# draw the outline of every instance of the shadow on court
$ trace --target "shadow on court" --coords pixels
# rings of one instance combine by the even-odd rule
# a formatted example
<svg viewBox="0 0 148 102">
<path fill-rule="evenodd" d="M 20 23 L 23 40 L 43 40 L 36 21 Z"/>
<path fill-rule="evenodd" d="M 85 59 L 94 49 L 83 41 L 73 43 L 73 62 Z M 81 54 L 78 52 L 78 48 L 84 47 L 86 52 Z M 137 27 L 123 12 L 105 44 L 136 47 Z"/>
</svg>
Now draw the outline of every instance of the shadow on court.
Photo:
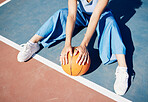
<svg viewBox="0 0 148 102">
<path fill-rule="evenodd" d="M 142 1 L 140 0 L 111 0 L 109 3 L 108 7 L 113 10 L 112 11 L 112 12 L 118 24 L 120 29 L 123 42 L 125 44 L 126 50 L 126 59 L 128 68 L 129 78 L 129 88 L 131 84 L 132 75 L 133 76 L 133 80 L 134 79 L 136 72 L 135 74 L 133 63 L 133 59 L 134 49 L 135 51 L 134 45 L 132 39 L 131 32 L 130 28 L 125 24 L 136 14 L 136 9 L 140 8 L 142 4 Z"/>
<path fill-rule="evenodd" d="M 116 20 L 121 32 L 122 39 L 124 44 L 125 44 L 126 50 L 126 59 L 128 68 L 129 78 L 129 88 L 131 84 L 131 79 L 133 75 L 133 80 L 135 76 L 135 72 L 133 68 L 133 54 L 135 49 L 134 46 L 131 35 L 131 31 L 129 27 L 126 24 L 134 15 L 136 12 L 135 8 L 136 9 L 137 9 L 142 6 L 142 1 L 140 0 L 111 0 L 108 5 L 109 8 L 111 9 L 115 19 Z M 90 54 L 91 60 L 91 66 L 89 70 L 86 74 L 90 73 L 97 69 L 101 64 L 102 63 L 99 56 L 99 52 L 98 50 L 93 48 L 95 40 L 97 36 L 98 35 L 94 34 L 89 44 L 88 49 Z"/>
<path fill-rule="evenodd" d="M 136 12 L 136 8 L 137 9 L 142 6 L 142 1 L 140 0 L 111 0 L 108 5 L 109 8 L 111 9 L 115 19 L 116 20 L 121 32 L 122 39 L 124 44 L 125 44 L 126 50 L 126 59 L 128 68 L 129 78 L 129 88 L 131 84 L 131 79 L 133 75 L 135 78 L 135 72 L 133 68 L 133 54 L 135 49 L 134 46 L 132 39 L 131 32 L 130 28 L 125 24 L 133 17 Z M 99 58 L 99 53 L 98 49 L 95 49 L 93 48 L 97 35 L 98 34 L 94 33 L 93 37 L 92 37 L 88 46 L 88 50 L 90 55 L 91 61 L 91 66 L 86 74 L 88 74 L 96 70 L 101 64 L 102 63 L 100 57 Z M 77 29 L 78 28 L 74 28 L 76 29 L 73 35 L 74 36 L 80 32 L 83 28 Z M 64 41 L 64 38 L 63 40 L 59 40 L 52 44 L 49 48 L 54 46 L 58 44 L 62 41 Z M 43 49 L 42 45 L 41 48 L 38 52 L 42 50 Z"/>
<path fill-rule="evenodd" d="M 135 72 L 133 68 L 133 60 L 134 46 L 131 35 L 131 31 L 129 27 L 126 24 L 134 15 L 136 12 L 135 8 L 136 9 L 137 9 L 142 6 L 142 1 L 140 0 L 111 0 L 108 5 L 109 8 L 111 9 L 115 19 L 116 20 L 121 32 L 122 39 L 124 44 L 125 44 L 126 50 L 126 59 L 128 68 L 128 72 L 130 77 L 129 84 L 130 87 L 131 83 L 131 77 L 134 76 L 135 76 Z M 88 50 L 90 55 L 91 61 L 91 65 L 87 73 L 85 74 L 88 74 L 96 70 L 101 64 L 102 63 L 100 57 L 99 58 L 99 53 L 98 49 L 95 49 L 93 48 L 97 35 L 98 34 L 94 33 L 93 37 L 92 37 L 88 46 Z M 80 32 L 83 28 L 77 29 L 78 28 L 74 28 L 76 29 L 73 35 L 74 36 Z M 49 48 L 54 46 L 58 44 L 62 41 L 64 41 L 64 38 L 63 40 L 59 40 L 52 44 Z M 39 50 L 40 52 L 43 48 L 41 45 L 41 49 Z"/>
</svg>

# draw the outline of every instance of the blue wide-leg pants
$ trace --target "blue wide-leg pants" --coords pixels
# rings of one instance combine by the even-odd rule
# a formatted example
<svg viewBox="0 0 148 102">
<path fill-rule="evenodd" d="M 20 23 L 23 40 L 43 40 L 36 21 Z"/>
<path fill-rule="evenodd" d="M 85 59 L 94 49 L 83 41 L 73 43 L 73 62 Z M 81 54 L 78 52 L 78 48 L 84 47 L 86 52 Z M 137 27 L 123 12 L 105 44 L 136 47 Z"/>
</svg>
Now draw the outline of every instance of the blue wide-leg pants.
<svg viewBox="0 0 148 102">
<path fill-rule="evenodd" d="M 98 23 L 96 30 L 98 37 L 98 48 L 100 57 L 103 63 L 104 64 L 108 64 L 113 62 L 116 61 L 115 53 L 116 54 L 124 54 L 126 53 L 126 49 L 122 41 L 120 31 L 116 22 L 110 10 L 108 9 L 106 9 L 102 14 Z M 40 41 L 43 46 L 46 47 L 47 47 L 59 40 L 65 39 L 66 35 L 66 31 L 65 33 L 66 27 L 66 23 L 68 14 L 68 10 L 66 7 L 65 9 L 61 9 L 59 10 L 48 19 L 41 27 L 37 32 L 36 34 L 43 37 L 44 38 Z M 76 30 L 83 27 L 87 27 L 89 22 L 90 16 L 92 16 L 82 12 L 81 9 L 77 8 L 77 13 L 75 25 L 75 30 Z"/>
</svg>

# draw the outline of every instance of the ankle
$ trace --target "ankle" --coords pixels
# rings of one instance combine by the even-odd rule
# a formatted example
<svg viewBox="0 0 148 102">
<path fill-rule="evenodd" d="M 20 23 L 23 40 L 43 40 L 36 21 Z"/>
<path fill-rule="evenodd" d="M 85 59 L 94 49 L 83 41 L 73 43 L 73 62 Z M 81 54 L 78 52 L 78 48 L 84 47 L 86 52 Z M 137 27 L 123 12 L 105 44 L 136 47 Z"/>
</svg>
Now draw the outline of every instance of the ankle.
<svg viewBox="0 0 148 102">
<path fill-rule="evenodd" d="M 38 43 L 42 38 L 43 40 L 43 37 L 36 34 L 29 40 L 34 43 Z"/>
<path fill-rule="evenodd" d="M 32 42 L 30 39 L 28 42 L 33 45 L 37 42 Z"/>
<path fill-rule="evenodd" d="M 35 40 L 30 39 L 29 42 L 32 43 L 39 43 L 37 42 L 39 41 Z"/>
<path fill-rule="evenodd" d="M 127 65 L 118 65 L 118 67 L 127 67 Z"/>
<path fill-rule="evenodd" d="M 127 67 L 117 66 L 117 70 L 120 69 L 124 70 L 128 70 L 128 68 Z"/>
</svg>

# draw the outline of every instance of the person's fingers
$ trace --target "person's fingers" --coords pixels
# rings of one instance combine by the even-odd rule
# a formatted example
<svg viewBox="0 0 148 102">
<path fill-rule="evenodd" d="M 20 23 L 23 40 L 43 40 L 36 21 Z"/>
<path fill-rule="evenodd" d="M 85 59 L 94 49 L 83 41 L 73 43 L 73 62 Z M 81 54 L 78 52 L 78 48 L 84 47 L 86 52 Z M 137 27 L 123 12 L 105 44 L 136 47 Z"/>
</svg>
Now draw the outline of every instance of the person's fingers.
<svg viewBox="0 0 148 102">
<path fill-rule="evenodd" d="M 87 54 L 85 57 L 84 55 L 84 61 L 83 59 L 82 65 L 86 65 L 85 64 L 87 60 L 88 56 Z"/>
<path fill-rule="evenodd" d="M 81 65 L 85 59 L 85 55 L 82 55 L 82 56 L 79 62 L 79 65 Z"/>
<path fill-rule="evenodd" d="M 61 64 L 64 64 L 62 65 L 68 64 L 68 52 L 72 57 L 72 47 L 70 46 L 65 46 L 62 51 L 60 56 L 60 60 Z"/>
<path fill-rule="evenodd" d="M 76 56 L 79 52 L 79 55 L 76 62 L 78 65 L 78 62 L 80 66 L 84 58 L 83 54 L 84 56 L 84 52 L 82 48 L 80 47 L 78 47 L 75 53 Z"/>
<path fill-rule="evenodd" d="M 64 64 L 64 54 L 63 56 L 64 51 L 62 51 L 60 57 L 61 64 Z"/>
<path fill-rule="evenodd" d="M 62 54 L 60 57 L 61 64 L 63 65 L 64 63 L 64 58 Z"/>
<path fill-rule="evenodd" d="M 72 47 L 69 51 L 69 54 L 72 56 L 73 51 L 72 53 Z"/>
<path fill-rule="evenodd" d="M 87 56 L 87 64 L 89 64 L 89 59 L 90 61 L 89 53 Z"/>
<path fill-rule="evenodd" d="M 64 53 L 64 58 L 66 63 L 64 64 L 68 64 L 68 51 L 65 55 Z"/>
<path fill-rule="evenodd" d="M 65 60 L 64 55 L 65 51 L 62 51 L 60 58 L 61 64 L 65 65 Z"/>
<path fill-rule="evenodd" d="M 72 55 L 72 48 L 69 48 L 67 52 L 66 50 L 66 54 L 64 54 L 64 57 L 67 65 L 69 63 L 68 60 L 68 55 L 69 53 L 71 57 Z"/>
<path fill-rule="evenodd" d="M 80 53 L 76 61 L 77 65 L 80 60 L 81 60 L 82 54 Z"/>
<path fill-rule="evenodd" d="M 63 56 L 62 63 L 64 66 L 65 64 L 65 60 Z"/>
<path fill-rule="evenodd" d="M 74 52 L 74 56 L 76 56 L 78 54 L 79 50 L 76 48 Z"/>
</svg>

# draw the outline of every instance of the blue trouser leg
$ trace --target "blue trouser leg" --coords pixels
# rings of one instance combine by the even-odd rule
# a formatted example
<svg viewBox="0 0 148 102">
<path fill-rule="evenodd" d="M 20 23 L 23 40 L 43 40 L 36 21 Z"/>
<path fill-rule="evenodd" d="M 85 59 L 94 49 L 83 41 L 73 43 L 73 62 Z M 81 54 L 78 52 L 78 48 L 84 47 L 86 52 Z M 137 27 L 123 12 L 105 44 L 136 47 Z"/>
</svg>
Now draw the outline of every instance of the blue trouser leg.
<svg viewBox="0 0 148 102">
<path fill-rule="evenodd" d="M 111 59 L 113 58 L 112 55 L 117 54 L 125 54 L 125 51 L 126 49 L 122 41 L 122 40 L 118 26 L 116 23 L 115 19 L 114 19 L 112 14 L 110 11 L 106 11 L 104 12 L 103 12 L 98 23 L 97 28 L 96 26 L 96 31 L 98 35 L 98 44 L 99 54 L 101 59 L 104 64 L 107 64 L 112 62 L 116 60 L 116 57 L 115 59 Z M 45 47 L 47 47 L 59 40 L 61 40 L 65 38 L 66 36 L 66 31 L 65 33 L 66 28 L 66 24 L 68 13 L 68 9 L 66 8 L 67 9 L 62 9 L 58 10 L 55 14 L 48 19 L 42 27 L 35 33 L 43 37 L 42 41 L 41 39 L 41 44 Z M 74 32 L 80 28 L 82 27 L 86 27 L 88 25 L 89 21 L 91 15 L 88 15 L 84 13 L 83 14 L 79 8 L 77 10 L 77 15 L 76 19 Z"/>
<path fill-rule="evenodd" d="M 36 34 L 43 37 L 44 38 L 40 41 L 41 43 L 44 47 L 48 47 L 49 46 L 55 42 L 57 41 L 55 40 L 60 40 L 65 38 L 66 37 L 65 32 L 66 25 L 66 21 L 68 13 L 68 10 L 66 9 L 61 9 L 59 10 L 46 21 L 37 32 Z"/>
<path fill-rule="evenodd" d="M 68 10 L 66 7 L 65 9 L 61 9 L 59 10 L 49 18 L 37 32 L 36 34 L 43 37 L 44 38 L 40 41 L 43 46 L 46 47 L 47 47 L 59 40 L 61 40 L 65 38 L 66 36 L 66 31 L 65 33 L 66 27 L 66 23 L 68 14 Z M 76 30 L 79 30 L 79 28 L 85 26 L 86 24 L 84 19 L 85 19 L 82 13 L 78 10 L 75 25 L 75 29 L 76 27 L 75 31 L 73 32 L 77 32 Z"/>
<path fill-rule="evenodd" d="M 116 22 L 111 12 L 109 11 L 105 12 L 101 15 L 101 16 L 98 24 L 96 28 L 96 29 L 98 36 L 98 44 L 99 54 L 101 59 L 104 64 L 108 64 L 113 62 L 117 60 L 116 59 L 115 54 L 125 54 L 126 50 L 126 49 L 122 41 L 122 40 L 121 36 L 120 31 Z"/>
</svg>

